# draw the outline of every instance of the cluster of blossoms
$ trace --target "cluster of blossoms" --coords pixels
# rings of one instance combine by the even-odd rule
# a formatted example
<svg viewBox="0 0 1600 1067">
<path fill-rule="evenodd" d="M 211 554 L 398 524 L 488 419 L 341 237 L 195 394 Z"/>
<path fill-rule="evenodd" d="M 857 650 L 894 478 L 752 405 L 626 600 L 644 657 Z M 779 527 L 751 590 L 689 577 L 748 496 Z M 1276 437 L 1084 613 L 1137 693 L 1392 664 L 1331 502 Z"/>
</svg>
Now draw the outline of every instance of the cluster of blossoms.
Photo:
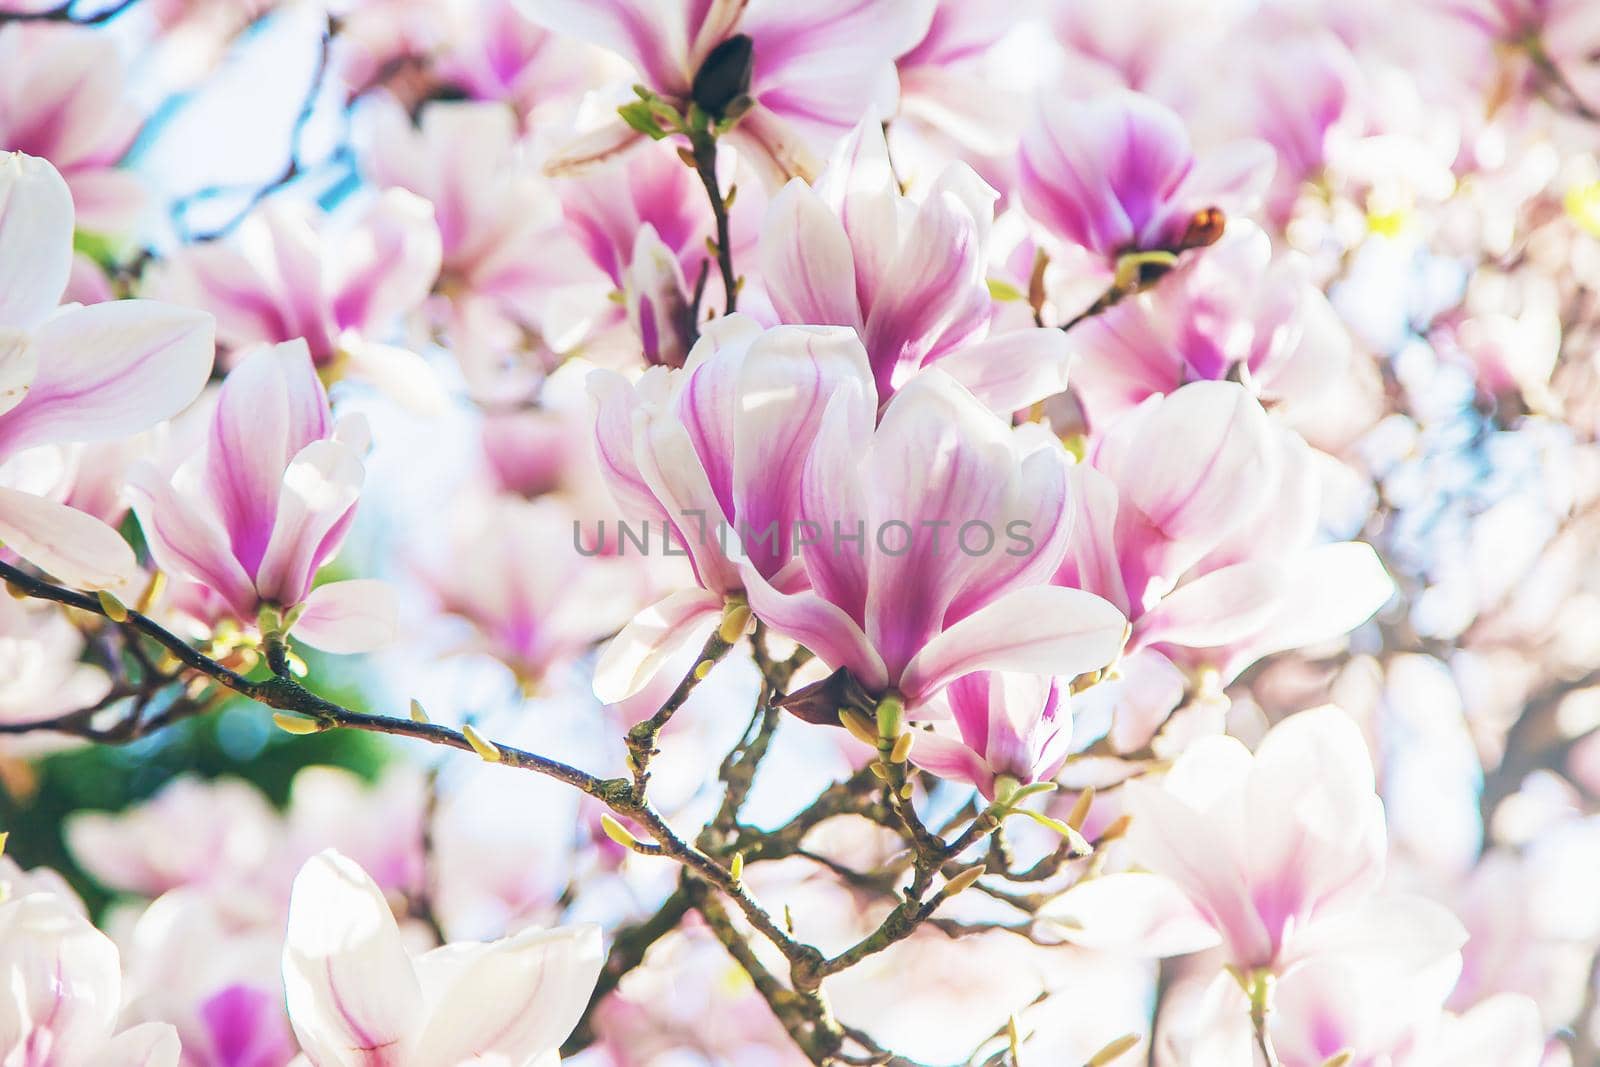
<svg viewBox="0 0 1600 1067">
<path fill-rule="evenodd" d="M 1180 1067 L 1591 1067 L 1600 1050 L 1600 419 L 1600 6 L 1536 0 L 1043 0 L 1014 7 L 949 0 L 0 0 L 0 579 L 0 829 L 0 1061 L 10 1067 L 591 1067 L 1146 1064 Z M 119 750 L 141 785 L 77 806 L 61 783 L 101 774 L 85 741 Z M 356 730 L 408 739 L 362 749 L 373 779 L 319 764 Z M 211 728 L 233 776 L 172 776 Z M 289 149 L 250 170 L 259 128 Z"/>
</svg>

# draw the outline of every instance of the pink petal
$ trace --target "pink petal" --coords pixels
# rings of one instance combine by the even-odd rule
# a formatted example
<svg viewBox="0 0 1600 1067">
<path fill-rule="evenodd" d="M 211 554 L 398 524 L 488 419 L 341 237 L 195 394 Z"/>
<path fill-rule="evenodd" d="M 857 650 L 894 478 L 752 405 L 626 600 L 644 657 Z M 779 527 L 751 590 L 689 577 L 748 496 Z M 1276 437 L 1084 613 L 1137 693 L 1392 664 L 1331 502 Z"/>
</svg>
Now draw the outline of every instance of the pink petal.
<svg viewBox="0 0 1600 1067">
<path fill-rule="evenodd" d="M 937 359 L 934 365 L 952 376 L 996 413 L 1008 414 L 1060 393 L 1066 389 L 1073 351 L 1067 335 L 1057 328 L 1018 330 L 963 344 Z"/>
<path fill-rule="evenodd" d="M 933 694 L 955 678 L 977 670 L 1005 670 L 1047 675 L 1075 676 L 1107 665 L 1121 652 L 1127 624 L 1121 613 L 1103 599 L 1079 590 L 1048 586 L 1021 588 L 1004 595 L 934 637 L 910 662 L 900 680 L 900 689 L 912 705 Z"/>
<path fill-rule="evenodd" d="M 803 473 L 830 404 L 852 407 L 852 425 L 869 426 L 877 401 L 865 352 L 854 331 L 836 327 L 779 326 L 767 332 L 752 344 L 739 369 L 739 403 L 733 419 L 733 508 L 746 556 L 770 579 L 793 557 L 791 541 L 796 521 L 801 518 Z M 776 523 L 776 535 L 766 540 L 760 536 Z"/>
<path fill-rule="evenodd" d="M 553 1055 L 581 1019 L 605 959 L 599 926 L 583 924 L 550 930 L 530 929 L 478 949 L 459 966 L 459 971 L 433 1004 L 415 1055 L 415 1063 L 455 1064 L 477 1062 L 531 1063 Z M 425 973 L 433 954 L 457 952 L 461 945 L 443 947 L 417 961 L 419 972 Z"/>
<path fill-rule="evenodd" d="M 596 697 L 604 704 L 616 704 L 642 691 L 669 660 L 687 647 L 699 647 L 707 640 L 720 618 L 723 598 L 719 595 L 699 588 L 677 592 L 639 613 L 603 650 L 596 665 L 594 687 Z"/>
<path fill-rule="evenodd" d="M 289 1017 L 303 1050 L 315 1061 L 344 1064 L 398 1064 L 406 1062 L 422 1020 L 422 993 L 389 904 L 375 883 L 358 865 L 330 849 L 310 859 L 294 879 L 283 956 L 283 976 Z"/>
<path fill-rule="evenodd" d="M 104 440 L 135 434 L 181 411 L 200 393 L 210 373 L 214 354 L 214 321 L 209 314 L 141 300 L 130 300 L 64 310 L 40 326 L 34 336 L 39 367 L 32 387 L 24 401 L 0 418 L 0 454 L 28 445 Z"/>
<path fill-rule="evenodd" d="M 1142 614 L 1134 626 L 1133 646 L 1138 647 L 1169 645 L 1201 648 L 1221 645 L 1254 633 L 1281 608 L 1284 571 L 1274 560 L 1259 560 L 1230 565 L 1182 583 L 1154 608 Z"/>
<path fill-rule="evenodd" d="M 909 760 L 919 768 L 946 780 L 963 782 L 976 786 L 985 797 L 993 799 L 995 775 L 981 757 L 960 740 L 932 732 L 917 731 Z"/>
<path fill-rule="evenodd" d="M 398 602 L 392 586 L 370 578 L 329 583 L 314 588 L 301 603 L 302 610 L 292 629 L 295 638 L 325 652 L 337 654 L 368 652 L 392 643 L 398 635 Z"/>
<path fill-rule="evenodd" d="M 49 162 L 19 153 L 0 153 L 0 328 L 30 330 L 56 310 L 72 268 L 73 206 L 68 186 Z"/>
<path fill-rule="evenodd" d="M 233 553 L 225 530 L 195 497 L 180 492 L 148 464 L 140 464 L 129 472 L 128 493 L 155 563 L 163 570 L 195 580 L 220 595 L 243 619 L 252 617 L 258 599 L 253 581 Z"/>
<path fill-rule="evenodd" d="M 122 590 L 131 585 L 140 573 L 131 548 L 118 532 L 95 517 L 67 506 L 10 488 L 0 487 L 0 543 L 66 585 L 82 589 Z"/>
<path fill-rule="evenodd" d="M 257 571 L 272 534 L 285 472 L 291 460 L 314 441 L 327 437 L 332 427 L 328 401 L 303 340 L 250 349 L 224 379 L 213 415 L 205 468 L 206 485 L 226 529 L 234 555 L 249 573 Z"/>
<path fill-rule="evenodd" d="M 1085 879 L 1051 901 L 1040 911 L 1040 918 L 1055 927 L 1070 942 L 1087 948 L 1153 957 L 1180 956 L 1217 945 L 1219 934 L 1176 884 L 1158 875 L 1143 873 L 1116 873 Z"/>
<path fill-rule="evenodd" d="M 852 246 L 842 224 L 820 197 L 800 179 L 794 179 L 772 201 L 762 228 L 760 246 L 762 276 L 775 309 L 784 322 L 861 327 L 863 316 L 857 301 Z"/>
<path fill-rule="evenodd" d="M 334 314 L 338 327 L 373 334 L 389 329 L 397 318 L 419 307 L 432 289 L 440 269 L 442 250 L 431 203 L 403 189 L 388 189 L 371 205 L 353 232 L 347 236 L 341 250 L 340 276 L 333 299 Z"/>
<path fill-rule="evenodd" d="M 297 604 L 308 594 L 315 571 L 334 554 L 351 517 L 365 475 L 361 461 L 351 449 L 331 439 L 311 443 L 298 454 L 284 473 L 273 529 L 257 574 L 256 587 L 262 599 L 287 607 Z"/>
<path fill-rule="evenodd" d="M 883 661 L 859 626 L 844 610 L 813 592 L 783 593 L 774 588 L 752 567 L 745 567 L 745 588 L 753 613 L 775 630 L 813 652 L 824 664 L 833 669 L 846 668 L 868 692 L 879 692 L 889 683 L 889 675 Z"/>
</svg>

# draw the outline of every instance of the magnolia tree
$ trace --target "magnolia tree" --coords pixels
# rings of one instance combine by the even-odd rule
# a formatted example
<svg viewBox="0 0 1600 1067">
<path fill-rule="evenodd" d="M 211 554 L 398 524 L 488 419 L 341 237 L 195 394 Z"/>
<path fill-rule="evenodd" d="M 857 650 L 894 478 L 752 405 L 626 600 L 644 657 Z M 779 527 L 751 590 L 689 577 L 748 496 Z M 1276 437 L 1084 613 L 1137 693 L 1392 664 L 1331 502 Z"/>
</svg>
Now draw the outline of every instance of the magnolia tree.
<svg viewBox="0 0 1600 1067">
<path fill-rule="evenodd" d="M 9 1067 L 531 1067 L 1163 1065 L 1167 1067 L 1593 1067 L 1600 1062 L 1600 362 L 1600 6 L 1583 0 L 1075 0 L 996 4 L 943 0 L 0 0 L 0 579 L 0 773 L 12 845 L 0 863 L 0 1058 Z M 373 735 L 362 775 L 324 763 L 356 734 Z M 230 759 L 197 758 L 207 728 Z"/>
</svg>

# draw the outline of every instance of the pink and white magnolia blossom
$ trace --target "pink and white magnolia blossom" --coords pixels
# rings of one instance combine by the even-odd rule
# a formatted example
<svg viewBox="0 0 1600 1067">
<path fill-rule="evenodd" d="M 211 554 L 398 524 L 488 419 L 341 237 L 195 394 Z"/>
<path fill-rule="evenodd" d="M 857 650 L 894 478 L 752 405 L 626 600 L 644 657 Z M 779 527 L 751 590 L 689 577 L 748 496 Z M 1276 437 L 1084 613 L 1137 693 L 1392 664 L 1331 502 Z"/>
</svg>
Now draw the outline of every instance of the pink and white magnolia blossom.
<svg viewBox="0 0 1600 1067">
<path fill-rule="evenodd" d="M 1263 970 L 1283 975 L 1310 958 L 1342 958 L 1359 967 L 1383 965 L 1388 973 L 1425 974 L 1445 966 L 1437 1004 L 1455 981 L 1465 932 L 1446 908 L 1418 896 L 1383 892 L 1388 838 L 1366 743 L 1346 712 L 1329 706 L 1292 715 L 1269 731 L 1254 753 L 1232 736 L 1203 737 L 1188 747 L 1158 784 L 1141 779 L 1126 783 L 1127 858 L 1142 869 L 1086 878 L 1047 905 L 1042 914 L 1058 925 L 1066 939 L 1081 945 L 1165 957 L 1220 945 L 1220 962 L 1246 973 Z"/>
<path fill-rule="evenodd" d="M 1102 594 L 1126 613 L 1132 625 L 1129 651 L 1151 648 L 1196 673 L 1213 668 L 1225 683 L 1267 652 L 1333 639 L 1364 622 L 1390 598 L 1394 586 L 1370 546 L 1359 542 L 1317 543 L 1320 484 L 1309 445 L 1272 420 L 1241 385 L 1221 380 L 1187 384 L 1165 397 L 1152 397 L 1111 426 L 1076 473 L 1078 528 L 1057 581 Z"/>
<path fill-rule="evenodd" d="M 433 101 L 424 107 L 416 124 L 397 100 L 383 95 L 368 102 L 361 119 L 361 171 L 374 185 L 406 189 L 431 203 L 443 251 L 436 291 L 446 302 L 440 317 L 470 385 L 481 395 L 519 399 L 534 388 L 544 369 L 519 367 L 509 356 L 529 347 L 565 351 L 584 335 L 606 301 L 599 276 L 575 269 L 583 254 L 562 223 L 559 202 L 550 186 L 531 166 L 512 111 L 498 103 Z"/>
<path fill-rule="evenodd" d="M 1052 779 L 1068 757 L 1072 733 L 1070 694 L 1060 679 L 1038 675 L 987 671 L 965 675 L 950 684 L 941 698 L 959 732 L 959 740 L 941 732 L 918 732 L 909 758 L 919 767 L 944 778 L 969 782 L 991 801 L 996 798 L 1001 778 L 1022 785 Z"/>
<path fill-rule="evenodd" d="M 1021 140 L 1019 191 L 1024 210 L 1052 237 L 1111 261 L 1131 252 L 1177 252 L 1209 241 L 1192 230 L 1199 215 L 1214 207 L 1230 217 L 1248 212 L 1258 202 L 1272 174 L 1273 158 L 1269 147 L 1252 141 L 1228 146 L 1202 161 L 1196 158 L 1182 119 L 1157 101 L 1133 92 L 1118 92 L 1081 102 L 1047 96 Z"/>
<path fill-rule="evenodd" d="M 122 978 L 117 947 L 89 922 L 75 902 L 54 893 L 34 891 L 0 901 L 0 1051 L 0 1062 L 34 1067 L 177 1067 L 180 1051 L 175 1029 L 165 1023 L 147 1023 L 118 1031 Z"/>
<path fill-rule="evenodd" d="M 577 515 L 556 499 L 527 500 L 501 495 L 483 499 L 468 499 L 457 503 L 450 561 L 426 577 L 444 609 L 471 622 L 478 635 L 471 645 L 497 657 L 530 687 L 583 655 L 590 647 L 625 625 L 638 605 L 639 575 L 631 560 L 579 557 L 557 569 L 547 564 L 573 551 Z"/>
<path fill-rule="evenodd" d="M 1322 385 L 1342 373 L 1351 358 L 1349 337 L 1324 295 L 1304 277 L 1294 261 L 1274 262 L 1267 234 L 1247 222 L 1235 221 L 1217 246 L 1180 264 L 1157 286 L 1075 326 L 1070 334 L 1075 358 L 1073 384 L 1094 426 L 1133 407 L 1153 395 L 1169 393 L 1192 380 L 1221 380 L 1234 375 L 1262 399 L 1301 399 L 1313 396 Z"/>
<path fill-rule="evenodd" d="M 283 957 L 283 972 L 289 1015 L 310 1067 L 436 1067 L 443 1064 L 498 1063 L 528 1067 L 556 1062 L 558 1048 L 579 1021 L 604 962 L 599 928 L 588 924 L 549 930 L 531 929 L 491 943 L 455 942 L 413 957 L 381 891 L 358 866 L 332 850 L 311 859 L 295 880 Z"/>
<path fill-rule="evenodd" d="M 765 331 L 749 316 L 734 314 L 709 323 L 682 370 L 653 366 L 633 384 L 614 372 L 596 370 L 588 379 L 596 404 L 596 432 L 602 472 L 626 515 L 669 529 L 692 565 L 699 588 L 675 593 L 642 613 L 608 647 L 596 669 L 596 693 L 609 704 L 638 692 L 679 648 L 704 641 L 727 597 L 741 594 L 752 573 L 788 586 L 799 574 L 794 560 L 804 461 L 822 427 L 824 410 L 835 401 L 868 411 L 875 405 L 865 353 L 852 331 L 831 326 L 781 326 Z"/>
<path fill-rule="evenodd" d="M 133 172 L 119 167 L 144 121 L 132 102 L 125 63 L 113 38 L 89 28 L 58 24 L 13 22 L 0 27 L 0 148 L 46 159 L 62 174 L 70 189 L 78 227 L 89 231 L 119 233 L 132 227 L 146 203 L 145 183 Z"/>
<path fill-rule="evenodd" d="M 117 532 L 91 515 L 38 495 L 43 487 L 31 482 L 28 448 L 128 437 L 180 411 L 199 393 L 209 375 L 214 354 L 213 320 L 205 313 L 147 301 L 116 301 L 89 306 L 58 306 L 72 265 L 73 207 L 67 185 L 48 162 L 18 153 L 0 154 L 0 544 L 69 585 L 95 589 L 127 588 L 138 573 L 132 550 Z"/>
<path fill-rule="evenodd" d="M 963 675 L 987 669 L 1073 676 L 1105 667 L 1120 653 L 1128 629 L 1121 611 L 1097 595 L 1045 583 L 1067 551 L 1072 524 L 1068 457 L 1058 441 L 1037 423 L 1011 428 L 942 370 L 929 369 L 897 392 L 874 427 L 874 393 L 865 380 L 859 389 L 836 390 L 821 413 L 814 441 L 803 463 L 795 514 L 812 534 L 795 541 L 806 587 L 792 589 L 749 563 L 741 568 L 751 608 L 767 625 L 807 647 L 833 669 L 846 669 L 869 694 L 899 693 L 912 708 Z M 800 465 L 800 456 L 786 451 L 786 463 Z"/>
<path fill-rule="evenodd" d="M 525 11 L 550 28 L 608 48 L 632 62 L 646 88 L 683 108 L 690 103 L 696 78 L 711 56 L 728 61 L 739 37 L 748 43 L 751 58 L 748 94 L 753 103 L 725 138 L 773 179 L 773 185 L 791 176 L 811 177 L 836 140 L 868 114 L 877 120 L 892 114 L 897 88 L 894 61 L 924 37 L 933 11 L 933 0 L 881 0 L 875 3 L 829 0 L 797 8 L 780 0 L 718 0 L 708 4 L 681 0 L 524 0 Z M 615 152 L 644 137 L 615 119 L 551 162 L 557 169 L 571 168 Z"/>
<path fill-rule="evenodd" d="M 846 137 L 814 188 L 794 178 L 773 201 L 762 230 L 760 263 L 769 296 L 782 321 L 854 327 L 866 346 L 880 403 L 924 367 L 938 366 L 999 412 L 1019 409 L 1065 389 L 1070 347 L 1061 330 L 1030 327 L 991 334 L 995 308 L 987 283 L 990 231 L 997 194 L 965 164 L 955 162 L 942 171 L 920 203 L 903 196 L 891 168 L 882 129 L 875 123 L 859 125 Z"/>
<path fill-rule="evenodd" d="M 271 199 L 245 220 L 230 240 L 185 246 L 166 259 L 147 287 L 153 294 L 207 308 L 217 315 L 219 343 L 231 349 L 303 339 L 315 364 L 328 374 L 341 373 L 344 360 L 355 375 L 398 389 L 420 400 L 439 388 L 417 354 L 384 343 L 428 296 L 441 268 L 440 240 L 429 203 L 403 189 L 390 189 L 369 201 L 345 229 L 321 229 L 309 205 Z"/>
<path fill-rule="evenodd" d="M 336 554 L 351 524 L 364 477 L 363 454 L 367 446 L 366 422 L 358 417 L 333 420 L 328 400 L 303 340 L 248 350 L 225 380 L 219 392 L 204 451 L 184 463 L 169 480 L 147 462 L 130 473 L 130 492 L 154 560 L 165 571 L 205 587 L 221 612 L 252 626 L 264 607 L 273 609 L 284 627 L 309 644 L 331 652 L 361 652 L 391 641 L 396 627 L 394 596 L 383 583 L 362 578 L 312 587 L 316 572 Z"/>
</svg>

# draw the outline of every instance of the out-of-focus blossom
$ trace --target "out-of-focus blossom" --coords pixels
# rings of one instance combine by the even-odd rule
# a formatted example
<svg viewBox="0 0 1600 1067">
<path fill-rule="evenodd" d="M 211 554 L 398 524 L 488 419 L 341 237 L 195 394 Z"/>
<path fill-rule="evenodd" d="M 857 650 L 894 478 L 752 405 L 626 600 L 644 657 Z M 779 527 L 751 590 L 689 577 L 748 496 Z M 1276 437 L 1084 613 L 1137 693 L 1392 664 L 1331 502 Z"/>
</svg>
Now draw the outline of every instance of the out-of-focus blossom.
<svg viewBox="0 0 1600 1067">
<path fill-rule="evenodd" d="M 900 102 L 894 123 L 897 130 L 908 120 L 939 134 L 959 149 L 991 160 L 1012 149 L 1020 129 L 1020 110 L 1014 97 L 985 77 L 985 62 L 996 44 L 1013 26 L 982 7 L 955 0 L 938 0 L 926 33 L 914 47 L 900 56 L 896 63 L 900 85 Z"/>
<path fill-rule="evenodd" d="M 959 732 L 960 741 L 941 733 L 918 733 L 910 755 L 914 764 L 941 777 L 970 782 L 988 799 L 995 799 L 1000 778 L 1024 785 L 1052 778 L 1066 760 L 1072 733 L 1069 694 L 1059 679 L 1035 675 L 980 671 L 954 680 L 945 691 L 944 699 Z"/>
<path fill-rule="evenodd" d="M 333 375 L 347 358 L 356 375 L 420 398 L 437 389 L 418 355 L 386 344 L 406 315 L 419 308 L 432 288 L 440 268 L 440 241 L 428 203 L 402 189 L 391 189 L 371 201 L 346 229 L 325 228 L 310 206 L 273 199 L 245 220 L 231 240 L 186 246 L 168 258 L 148 288 L 153 294 L 205 307 L 217 314 L 219 342 L 231 348 L 303 339 L 317 367 Z"/>
<path fill-rule="evenodd" d="M 147 193 L 139 177 L 117 166 L 134 141 L 143 119 L 131 103 L 125 66 L 114 39 L 83 26 L 13 23 L 0 27 L 0 148 L 47 159 L 63 176 L 71 190 L 77 225 L 89 231 L 121 232 L 131 227 L 144 207 Z"/>
<path fill-rule="evenodd" d="M 146 1023 L 117 1032 L 122 977 L 117 947 L 64 898 L 49 892 L 32 892 L 0 903 L 0 974 L 5 992 L 0 999 L 0 1057 L 12 1064 L 47 1064 L 51 1067 L 177 1067 L 179 1055 L 179 1039 L 170 1024 Z"/>
<path fill-rule="evenodd" d="M 587 332 L 595 308 L 605 304 L 599 279 L 574 269 L 582 254 L 562 223 L 559 202 L 546 182 L 530 170 L 518 142 L 515 116 L 501 104 L 473 102 L 433 102 L 424 107 L 416 125 L 394 99 L 384 97 L 369 101 L 361 165 L 366 176 L 378 186 L 406 189 L 432 203 L 442 247 L 442 265 L 436 289 L 448 301 L 444 316 L 446 332 L 471 385 L 484 396 L 519 399 L 534 387 L 547 366 L 517 367 L 513 357 L 524 348 L 563 352 Z"/>
<path fill-rule="evenodd" d="M 183 1047 L 183 1067 L 284 1067 L 294 1059 L 297 1050 L 284 1007 L 278 962 L 282 952 L 282 912 L 275 910 L 258 916 L 239 908 L 233 889 L 215 888 L 170 890 L 147 907 L 120 941 L 125 971 L 126 1018 L 169 1022 L 176 1028 Z"/>
<path fill-rule="evenodd" d="M 847 136 L 814 189 L 796 178 L 775 198 L 762 231 L 761 260 L 768 294 L 783 321 L 850 326 L 864 339 L 880 403 L 925 366 L 938 366 L 999 412 L 1019 409 L 1065 388 L 1069 351 L 1067 339 L 1059 330 L 1031 327 L 990 335 L 993 305 L 987 282 L 988 242 L 996 194 L 967 165 L 956 163 L 944 169 L 920 204 L 901 196 L 880 127 L 863 124 Z"/>
<path fill-rule="evenodd" d="M 1193 382 L 1160 399 L 1152 398 L 1120 420 L 1096 444 L 1077 480 L 1078 529 L 1058 581 L 1100 593 L 1126 613 L 1132 624 L 1131 649 L 1153 648 L 1196 672 L 1215 668 L 1225 683 L 1267 652 L 1310 644 L 1344 634 L 1370 617 L 1392 594 L 1394 586 L 1370 547 L 1360 542 L 1316 543 L 1320 488 L 1308 446 L 1289 431 L 1273 423 L 1243 387 L 1231 382 Z"/>
<path fill-rule="evenodd" d="M 585 536 L 574 513 L 555 500 L 526 501 L 516 497 L 501 496 L 459 503 L 453 553 L 448 563 L 428 576 L 445 609 L 472 622 L 480 637 L 474 644 L 508 665 L 528 685 L 580 657 L 590 647 L 625 624 L 637 606 L 638 575 L 628 560 L 579 557 L 556 569 L 548 563 L 574 552 L 574 538 Z"/>
<path fill-rule="evenodd" d="M 125 588 L 137 573 L 132 551 L 118 533 L 88 514 L 44 498 L 29 481 L 26 448 L 119 438 L 137 433 L 185 408 L 204 385 L 213 360 L 213 322 L 209 315 L 144 300 L 57 308 L 72 264 L 73 208 L 67 186 L 49 163 L 18 153 L 0 155 L 0 543 L 67 583 L 86 588 Z"/>
<path fill-rule="evenodd" d="M 144 804 L 121 813 L 77 812 L 66 824 L 66 839 L 78 863 L 106 887 L 154 898 L 176 887 L 209 885 L 216 879 L 228 880 L 240 872 L 258 872 L 277 843 L 276 817 L 265 797 L 252 785 L 232 778 L 208 781 L 179 776 Z"/>
<path fill-rule="evenodd" d="M 1075 326 L 1070 335 L 1076 358 L 1072 385 L 1096 423 L 1134 406 L 1153 395 L 1169 393 L 1190 381 L 1237 377 L 1262 399 L 1305 398 L 1343 371 L 1351 358 L 1349 337 L 1322 293 L 1301 275 L 1293 261 L 1273 263 L 1269 238 L 1249 223 L 1233 223 L 1217 246 L 1181 264 L 1156 287 Z"/>
<path fill-rule="evenodd" d="M 598 72 L 594 54 L 534 23 L 514 0 L 475 0 L 460 16 L 454 39 L 436 64 L 437 77 L 476 100 L 507 101 L 523 116 L 531 117 L 567 103 L 589 85 Z"/>
<path fill-rule="evenodd" d="M 1561 81 L 1576 93 L 1580 105 L 1594 106 L 1600 99 L 1600 66 L 1594 57 L 1600 44 L 1600 17 L 1592 5 L 1579 0 L 1434 0 L 1437 8 L 1480 34 L 1487 43 L 1500 46 L 1502 53 L 1524 48 L 1536 69 L 1546 64 Z"/>
<path fill-rule="evenodd" d="M 864 353 L 853 332 L 840 328 L 781 326 L 764 332 L 751 318 L 735 314 L 710 323 L 681 371 L 655 366 L 632 385 L 615 373 L 595 371 L 589 381 L 598 406 L 596 428 L 602 467 L 615 497 L 628 515 L 671 530 L 679 550 L 687 553 L 700 588 L 673 594 L 638 617 L 608 648 L 597 668 L 596 692 L 610 704 L 638 691 L 677 648 L 704 640 L 727 596 L 740 594 L 750 577 L 740 573 L 740 548 L 751 572 L 788 586 L 795 579 L 802 471 L 813 442 L 824 429 L 824 410 L 834 403 L 871 411 L 871 380 Z"/>
<path fill-rule="evenodd" d="M 1268 733 L 1254 754 L 1232 737 L 1204 738 L 1189 746 L 1158 785 L 1139 780 L 1126 784 L 1130 858 L 1145 870 L 1085 879 L 1046 909 L 1072 941 L 1094 947 L 1124 947 L 1154 955 L 1178 954 L 1220 943 L 1225 962 L 1245 972 L 1266 969 L 1282 973 L 1313 957 L 1384 958 L 1412 973 L 1448 964 L 1440 998 L 1455 980 L 1464 931 L 1445 908 L 1419 897 L 1381 893 L 1387 843 L 1383 815 L 1364 738 L 1342 709 L 1326 707 L 1293 715 Z"/>
<path fill-rule="evenodd" d="M 809 588 L 790 592 L 751 564 L 742 568 L 752 610 L 776 630 L 804 645 L 833 669 L 845 668 L 870 695 L 896 691 L 913 707 L 964 674 L 986 669 L 1072 676 L 1104 667 L 1121 651 L 1127 627 L 1122 614 L 1098 595 L 1043 584 L 1067 551 L 1071 505 L 1066 454 L 1056 440 L 1034 423 L 1013 430 L 946 374 L 931 368 L 899 390 L 874 428 L 872 392 L 838 391 L 830 398 L 802 472 L 797 517 L 814 533 L 795 542 Z"/>
<path fill-rule="evenodd" d="M 93 703 L 110 690 L 109 678 L 101 667 L 79 661 L 86 643 L 82 633 L 57 612 L 36 610 L 9 598 L 0 602 L 0 722 L 13 723 L 44 721 Z"/>
<path fill-rule="evenodd" d="M 379 1049 L 381 1062 L 402 1067 L 422 1067 L 475 1060 L 525 1064 L 548 1062 L 579 1020 L 603 963 L 599 929 L 591 925 L 527 931 L 493 943 L 458 942 L 412 957 L 381 891 L 358 866 L 332 850 L 314 857 L 295 880 L 284 953 L 284 980 L 289 1013 L 300 1044 L 313 1067 L 369 1062 Z"/>
<path fill-rule="evenodd" d="M 223 613 L 252 626 L 263 608 L 272 608 L 280 624 L 310 644 L 331 652 L 365 651 L 391 640 L 396 626 L 394 595 L 380 582 L 358 579 L 311 587 L 317 571 L 336 554 L 351 523 L 364 477 L 365 422 L 358 418 L 333 421 L 328 401 L 303 341 L 295 341 L 248 351 L 222 385 L 204 452 L 184 463 L 169 481 L 148 463 L 134 469 L 129 486 L 154 559 L 166 571 L 202 585 L 219 600 Z"/>
<path fill-rule="evenodd" d="M 1123 91 L 1085 102 L 1046 99 L 1021 142 L 1019 190 L 1024 208 L 1052 237 L 1113 261 L 1124 254 L 1144 252 L 1176 252 L 1212 242 L 1219 234 L 1210 209 L 1219 209 L 1227 218 L 1248 212 L 1257 202 L 1272 174 L 1272 153 L 1258 142 L 1229 145 L 1198 161 L 1181 118 L 1151 98 Z"/>
<path fill-rule="evenodd" d="M 531 16 L 554 29 L 609 48 L 633 62 L 647 88 L 685 109 L 692 100 L 715 119 L 741 95 L 753 101 L 726 138 L 774 178 L 809 177 L 836 140 L 867 114 L 886 119 L 892 112 L 897 86 L 893 61 L 924 37 L 933 9 L 932 0 L 891 0 L 870 4 L 836 0 L 796 9 L 778 0 L 695 5 L 676 0 L 659 4 L 628 0 L 524 0 Z M 558 164 L 572 166 L 612 152 L 641 137 L 617 121 L 570 151 Z"/>
</svg>

